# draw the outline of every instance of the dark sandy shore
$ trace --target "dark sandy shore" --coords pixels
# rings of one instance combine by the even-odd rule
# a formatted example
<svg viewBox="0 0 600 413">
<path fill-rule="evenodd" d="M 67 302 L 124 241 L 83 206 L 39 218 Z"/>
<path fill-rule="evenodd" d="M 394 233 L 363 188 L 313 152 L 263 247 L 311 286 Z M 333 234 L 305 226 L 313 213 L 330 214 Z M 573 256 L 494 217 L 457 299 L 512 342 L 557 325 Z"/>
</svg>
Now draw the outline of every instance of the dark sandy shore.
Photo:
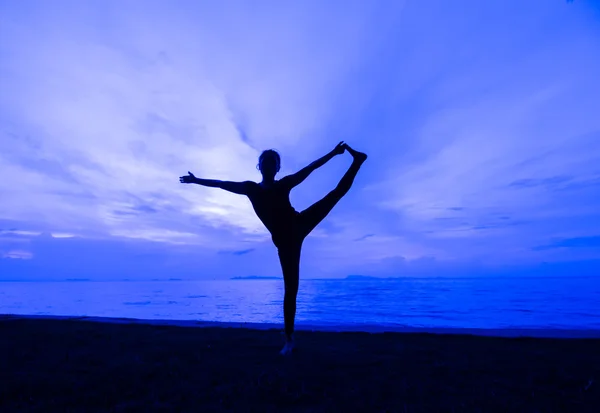
<svg viewBox="0 0 600 413">
<path fill-rule="evenodd" d="M 400 333 L 298 332 L 299 352 L 287 358 L 277 355 L 283 341 L 280 331 L 211 327 L 193 328 L 165 325 L 90 322 L 64 319 L 0 318 L 0 412 L 394 412 L 600 412 L 600 339 L 519 338 L 489 337 L 452 334 Z"/>
</svg>

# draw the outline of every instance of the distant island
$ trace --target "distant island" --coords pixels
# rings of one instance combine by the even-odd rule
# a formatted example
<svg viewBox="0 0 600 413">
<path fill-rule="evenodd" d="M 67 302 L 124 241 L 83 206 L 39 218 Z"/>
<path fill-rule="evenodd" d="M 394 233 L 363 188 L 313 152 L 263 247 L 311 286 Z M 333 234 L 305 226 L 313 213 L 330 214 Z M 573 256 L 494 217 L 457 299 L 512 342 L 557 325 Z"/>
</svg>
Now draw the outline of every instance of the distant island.
<svg viewBox="0 0 600 413">
<path fill-rule="evenodd" d="M 66 281 L 73 282 L 77 282 L 90 281 L 90 279 L 86 278 L 67 278 Z"/>
<path fill-rule="evenodd" d="M 259 276 L 236 276 L 229 279 L 234 280 L 277 280 L 281 279 L 281 277 L 277 277 Z"/>
</svg>

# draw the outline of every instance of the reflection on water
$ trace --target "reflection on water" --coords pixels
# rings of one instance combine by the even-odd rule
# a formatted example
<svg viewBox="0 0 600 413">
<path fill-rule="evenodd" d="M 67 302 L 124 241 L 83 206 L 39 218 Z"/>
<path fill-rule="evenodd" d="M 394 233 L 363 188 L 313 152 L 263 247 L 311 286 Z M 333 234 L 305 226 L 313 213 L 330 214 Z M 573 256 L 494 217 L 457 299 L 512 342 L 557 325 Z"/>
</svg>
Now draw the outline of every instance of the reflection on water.
<svg viewBox="0 0 600 413">
<path fill-rule="evenodd" d="M 560 328 L 600 328 L 600 278 L 520 278 L 464 279 L 423 278 L 419 279 L 358 280 L 301 280 L 297 319 L 297 324 L 338 325 L 359 324 L 398 325 L 431 327 L 475 327 L 496 328 L 519 327 Z M 89 316 L 204 320 L 210 321 L 257 322 L 282 323 L 283 282 L 279 280 L 227 280 L 218 281 L 122 282 L 0 282 L 0 313 L 50 315 L 84 315 Z"/>
</svg>

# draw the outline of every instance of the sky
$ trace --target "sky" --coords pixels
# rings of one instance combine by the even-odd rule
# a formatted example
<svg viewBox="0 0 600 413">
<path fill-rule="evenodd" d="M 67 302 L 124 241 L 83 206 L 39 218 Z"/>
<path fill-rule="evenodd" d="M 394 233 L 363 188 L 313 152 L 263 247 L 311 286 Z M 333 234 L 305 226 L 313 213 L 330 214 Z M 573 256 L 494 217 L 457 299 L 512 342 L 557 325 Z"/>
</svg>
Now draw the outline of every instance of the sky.
<svg viewBox="0 0 600 413">
<path fill-rule="evenodd" d="M 281 276 L 276 250 L 246 198 L 217 189 L 178 183 L 189 170 L 201 178 L 260 181 L 256 160 L 263 149 L 275 148 L 282 154 L 281 176 L 294 172 L 327 153 L 341 140 L 369 155 L 350 191 L 304 243 L 301 278 L 337 278 L 355 274 L 388 277 L 433 276 L 600 275 L 600 2 L 595 0 L 383 1 L 131 1 L 0 0 L 0 280 L 119 279 L 225 279 L 236 276 Z M 319 169 L 290 194 L 295 209 L 302 211 L 333 189 L 352 161 L 345 153 Z"/>
</svg>

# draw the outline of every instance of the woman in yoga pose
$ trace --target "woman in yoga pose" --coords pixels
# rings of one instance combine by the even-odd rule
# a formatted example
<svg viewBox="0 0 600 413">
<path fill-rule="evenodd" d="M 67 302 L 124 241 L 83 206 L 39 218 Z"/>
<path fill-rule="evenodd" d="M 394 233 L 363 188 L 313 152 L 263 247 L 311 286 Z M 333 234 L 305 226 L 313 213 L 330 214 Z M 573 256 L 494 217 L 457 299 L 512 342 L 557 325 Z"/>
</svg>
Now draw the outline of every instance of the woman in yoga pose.
<svg viewBox="0 0 600 413">
<path fill-rule="evenodd" d="M 262 182 L 256 183 L 252 181 L 236 182 L 196 178 L 191 172 L 179 178 L 181 183 L 190 183 L 219 188 L 248 197 L 256 214 L 271 234 L 273 242 L 277 248 L 284 279 L 285 292 L 284 299 L 284 314 L 286 343 L 281 353 L 286 355 L 294 349 L 293 335 L 299 279 L 299 267 L 302 243 L 306 237 L 327 215 L 342 197 L 348 192 L 361 165 L 367 158 L 366 154 L 356 151 L 341 141 L 332 151 L 294 174 L 286 176 L 279 180 L 274 179 L 280 168 L 280 156 L 275 150 L 266 150 L 260 155 L 258 167 L 262 175 Z M 302 212 L 297 212 L 290 203 L 289 196 L 291 189 L 300 184 L 315 170 L 323 165 L 335 156 L 342 154 L 346 149 L 353 157 L 353 162 L 336 187 L 323 198 Z"/>
</svg>

